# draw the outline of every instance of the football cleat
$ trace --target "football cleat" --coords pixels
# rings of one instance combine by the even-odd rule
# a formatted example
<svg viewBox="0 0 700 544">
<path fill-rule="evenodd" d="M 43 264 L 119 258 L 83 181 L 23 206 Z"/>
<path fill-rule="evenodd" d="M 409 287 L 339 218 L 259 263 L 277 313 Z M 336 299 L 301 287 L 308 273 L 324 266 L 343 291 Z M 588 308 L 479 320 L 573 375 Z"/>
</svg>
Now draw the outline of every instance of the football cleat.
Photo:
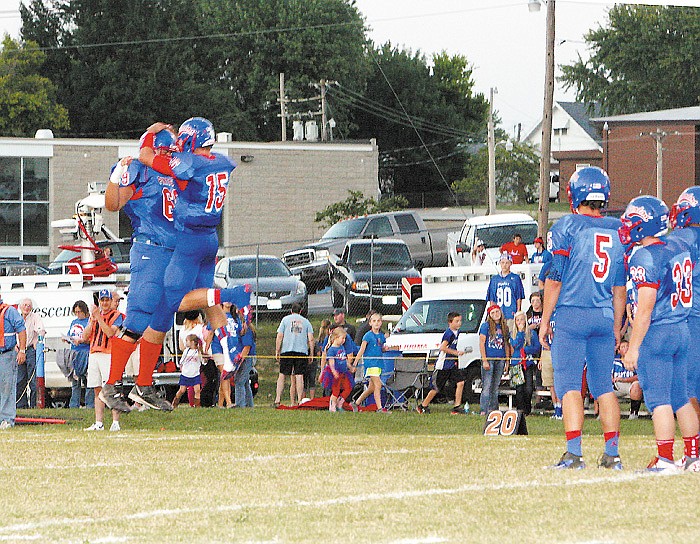
<svg viewBox="0 0 700 544">
<path fill-rule="evenodd" d="M 560 470 L 565 469 L 579 470 L 587 468 L 583 460 L 583 457 L 575 455 L 567 451 L 562 456 L 558 463 L 549 468 Z"/>
<path fill-rule="evenodd" d="M 647 472 L 663 474 L 673 474 L 677 473 L 681 470 L 671 461 L 657 456 L 653 458 L 649 464 L 646 469 Z"/>
<path fill-rule="evenodd" d="M 692 458 L 684 456 L 675 463 L 675 464 L 678 469 L 687 472 L 700 472 L 700 458 Z"/>
<path fill-rule="evenodd" d="M 172 411 L 173 408 L 170 402 L 159 396 L 153 386 L 144 386 L 134 385 L 134 386 L 128 396 L 133 401 L 157 410 L 168 411 Z"/>
<path fill-rule="evenodd" d="M 99 398 L 109 409 L 113 409 L 123 413 L 127 413 L 131 411 L 129 404 L 125 401 L 121 392 L 114 384 L 105 384 L 99 394 Z"/>
<path fill-rule="evenodd" d="M 623 466 L 621 460 L 619 456 L 613 456 L 603 453 L 598 463 L 598 468 L 602 468 L 616 470 L 623 470 Z"/>
</svg>

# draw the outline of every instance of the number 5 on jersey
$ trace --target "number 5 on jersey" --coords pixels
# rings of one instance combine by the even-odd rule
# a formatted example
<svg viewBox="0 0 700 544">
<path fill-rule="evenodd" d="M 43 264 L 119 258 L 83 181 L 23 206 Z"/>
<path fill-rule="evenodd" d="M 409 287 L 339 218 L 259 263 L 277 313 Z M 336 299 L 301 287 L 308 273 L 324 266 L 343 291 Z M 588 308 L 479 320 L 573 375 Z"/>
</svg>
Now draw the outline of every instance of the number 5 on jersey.
<svg viewBox="0 0 700 544">
<path fill-rule="evenodd" d="M 595 233 L 594 238 L 594 250 L 597 261 L 592 264 L 592 273 L 596 282 L 603 283 L 608 277 L 610 270 L 610 256 L 608 249 L 612 248 L 613 246 L 612 236 L 609 234 Z"/>
</svg>

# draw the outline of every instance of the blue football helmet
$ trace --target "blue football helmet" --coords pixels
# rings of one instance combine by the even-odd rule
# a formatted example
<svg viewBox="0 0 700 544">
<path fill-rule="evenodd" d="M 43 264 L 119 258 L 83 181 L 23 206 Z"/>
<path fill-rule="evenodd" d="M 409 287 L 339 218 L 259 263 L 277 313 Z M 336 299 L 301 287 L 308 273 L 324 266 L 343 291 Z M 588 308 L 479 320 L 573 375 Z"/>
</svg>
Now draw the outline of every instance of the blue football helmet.
<svg viewBox="0 0 700 544">
<path fill-rule="evenodd" d="M 154 135 L 153 151 L 169 152 L 177 151 L 176 144 L 176 137 L 168 130 L 162 130 Z M 148 132 L 146 132 L 141 136 L 140 141 L 142 143 Z"/>
<path fill-rule="evenodd" d="M 691 224 L 700 224 L 700 186 L 692 186 L 683 191 L 676 202 L 672 207 L 670 217 L 670 224 L 672 229 L 683 228 Z"/>
<path fill-rule="evenodd" d="M 215 142 L 215 132 L 212 123 L 207 119 L 200 117 L 193 117 L 183 122 L 179 129 L 177 140 L 177 146 L 180 151 L 188 152 L 192 152 L 197 148 L 213 146 Z"/>
<path fill-rule="evenodd" d="M 610 181 L 606 172 L 602 169 L 598 167 L 585 167 L 575 172 L 570 178 L 567 190 L 570 204 L 572 212 L 577 213 L 577 209 L 580 204 L 585 201 L 599 201 L 607 203 L 610 195 Z"/>
<path fill-rule="evenodd" d="M 669 210 L 666 204 L 661 200 L 653 196 L 646 195 L 635 198 L 631 200 L 621 218 L 622 225 L 618 230 L 618 235 L 623 245 L 628 245 L 636 243 L 648 236 L 657 236 L 662 234 L 669 228 Z"/>
</svg>

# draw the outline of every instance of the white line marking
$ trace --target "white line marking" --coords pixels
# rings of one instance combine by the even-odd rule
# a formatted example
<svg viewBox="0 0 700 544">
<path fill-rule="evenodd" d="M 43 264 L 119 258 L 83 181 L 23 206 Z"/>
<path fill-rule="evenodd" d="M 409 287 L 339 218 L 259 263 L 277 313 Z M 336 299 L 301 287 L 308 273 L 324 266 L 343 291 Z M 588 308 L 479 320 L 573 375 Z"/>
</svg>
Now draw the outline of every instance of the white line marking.
<svg viewBox="0 0 700 544">
<path fill-rule="evenodd" d="M 260 509 L 267 510 L 276 509 L 283 510 L 299 506 L 315 508 L 366 502 L 367 501 L 384 501 L 388 499 L 401 500 L 422 497 L 452 495 L 465 493 L 540 488 L 552 488 L 568 486 L 582 486 L 595 485 L 603 483 L 614 484 L 624 483 L 653 476 L 644 472 L 634 472 L 614 476 L 544 483 L 538 480 L 490 485 L 471 484 L 452 488 L 438 488 L 422 490 L 397 491 L 386 493 L 377 493 L 349 496 L 313 501 L 291 500 L 252 504 L 233 504 L 216 506 L 208 505 L 200 507 L 144 511 L 126 515 L 97 518 L 90 517 L 49 519 L 28 523 L 0 527 L 0 532 L 18 532 L 60 526 L 84 525 L 143 519 L 156 519 L 168 516 L 183 516 L 199 513 L 228 512 L 250 509 Z"/>
</svg>

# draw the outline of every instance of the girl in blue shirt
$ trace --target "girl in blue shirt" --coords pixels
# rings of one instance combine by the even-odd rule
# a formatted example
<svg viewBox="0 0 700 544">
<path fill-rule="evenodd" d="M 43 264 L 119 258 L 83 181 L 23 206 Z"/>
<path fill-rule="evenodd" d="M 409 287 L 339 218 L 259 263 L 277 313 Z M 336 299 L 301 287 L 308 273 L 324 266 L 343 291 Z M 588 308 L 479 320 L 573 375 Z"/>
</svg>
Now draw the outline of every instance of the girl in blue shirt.
<svg viewBox="0 0 700 544">
<path fill-rule="evenodd" d="M 480 400 L 480 415 L 485 415 L 489 412 L 498 409 L 498 391 L 501 379 L 507 364 L 506 360 L 511 351 L 508 339 L 508 329 L 506 320 L 500 307 L 496 304 L 491 304 L 487 311 L 487 319 L 481 326 L 479 331 L 480 339 L 480 351 L 482 362 L 481 374 L 482 380 L 482 390 Z"/>
<path fill-rule="evenodd" d="M 525 312 L 520 311 L 515 314 L 510 343 L 513 351 L 513 357 L 511 363 L 511 382 L 515 381 L 513 376 L 519 376 L 518 383 L 513 383 L 516 392 L 515 399 L 516 409 L 523 411 L 525 415 L 531 414 L 531 402 L 534 386 L 535 357 L 540 355 L 541 346 L 537 334 L 528 326 Z M 514 373 L 513 369 L 520 366 L 523 373 Z"/>
<path fill-rule="evenodd" d="M 383 352 L 390 349 L 386 344 L 385 334 L 381 332 L 382 320 L 382 314 L 378 312 L 373 312 L 369 318 L 369 321 L 371 329 L 364 335 L 362 341 L 356 360 L 364 362 L 365 377 L 369 377 L 370 383 L 368 387 L 360 396 L 357 400 L 351 403 L 352 411 L 357 411 L 360 404 L 373 393 L 377 412 L 388 412 L 388 409 L 382 407 L 381 396 L 381 376 L 383 369 Z"/>
</svg>

